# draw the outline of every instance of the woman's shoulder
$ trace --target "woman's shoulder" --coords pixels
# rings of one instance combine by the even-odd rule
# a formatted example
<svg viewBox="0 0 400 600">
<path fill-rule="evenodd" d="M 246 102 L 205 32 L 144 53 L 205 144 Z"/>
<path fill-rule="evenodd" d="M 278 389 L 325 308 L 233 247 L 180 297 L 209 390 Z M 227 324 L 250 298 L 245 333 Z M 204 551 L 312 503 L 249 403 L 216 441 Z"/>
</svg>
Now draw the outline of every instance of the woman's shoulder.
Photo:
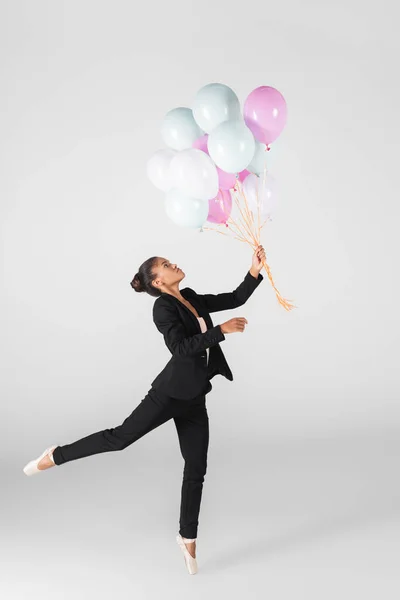
<svg viewBox="0 0 400 600">
<path fill-rule="evenodd" d="M 190 295 L 196 295 L 196 293 L 192 288 L 188 287 L 181 289 L 182 296 L 183 294 L 185 297 L 185 294 Z"/>
<path fill-rule="evenodd" d="M 169 294 L 163 294 L 156 298 L 153 304 L 153 315 L 156 314 L 165 309 L 168 310 L 173 310 L 177 313 L 177 301 L 175 297 Z M 197 294 L 192 288 L 186 287 L 181 290 L 182 295 L 186 298 L 194 297 L 192 296 Z"/>
<path fill-rule="evenodd" d="M 156 298 L 154 302 L 154 306 L 157 305 L 162 305 L 166 303 L 173 303 L 175 299 L 171 294 L 162 294 Z M 186 298 L 187 296 L 196 295 L 196 293 L 193 289 L 189 287 L 186 287 L 180 290 L 182 295 Z"/>
</svg>

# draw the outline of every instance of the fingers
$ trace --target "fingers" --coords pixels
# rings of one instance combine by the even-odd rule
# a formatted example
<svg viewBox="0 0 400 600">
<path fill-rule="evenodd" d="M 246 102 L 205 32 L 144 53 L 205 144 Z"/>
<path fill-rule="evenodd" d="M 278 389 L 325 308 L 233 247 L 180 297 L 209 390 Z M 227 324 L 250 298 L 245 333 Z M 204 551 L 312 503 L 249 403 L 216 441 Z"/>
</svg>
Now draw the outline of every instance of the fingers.
<svg viewBox="0 0 400 600">
<path fill-rule="evenodd" d="M 262 245 L 258 245 L 255 250 L 255 255 L 261 260 L 265 258 L 265 251 Z"/>
<path fill-rule="evenodd" d="M 248 323 L 247 319 L 243 317 L 235 317 L 231 319 L 226 323 L 227 327 L 227 331 L 228 333 L 235 332 L 243 332 L 245 328 L 245 327 Z"/>
<path fill-rule="evenodd" d="M 240 318 L 239 316 L 236 320 L 237 331 L 243 332 L 245 328 L 245 325 L 249 323 L 248 322 L 246 318 Z"/>
</svg>

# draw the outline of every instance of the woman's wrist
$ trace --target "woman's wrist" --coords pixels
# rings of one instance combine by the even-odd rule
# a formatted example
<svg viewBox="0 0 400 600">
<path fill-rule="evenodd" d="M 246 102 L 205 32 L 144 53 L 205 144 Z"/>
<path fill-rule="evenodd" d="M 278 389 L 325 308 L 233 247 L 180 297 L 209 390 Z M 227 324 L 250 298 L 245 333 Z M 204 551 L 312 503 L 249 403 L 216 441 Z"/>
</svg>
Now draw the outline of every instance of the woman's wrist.
<svg viewBox="0 0 400 600">
<path fill-rule="evenodd" d="M 257 279 L 258 279 L 259 272 L 255 270 L 252 268 L 250 268 L 249 271 L 252 276 Z"/>
</svg>

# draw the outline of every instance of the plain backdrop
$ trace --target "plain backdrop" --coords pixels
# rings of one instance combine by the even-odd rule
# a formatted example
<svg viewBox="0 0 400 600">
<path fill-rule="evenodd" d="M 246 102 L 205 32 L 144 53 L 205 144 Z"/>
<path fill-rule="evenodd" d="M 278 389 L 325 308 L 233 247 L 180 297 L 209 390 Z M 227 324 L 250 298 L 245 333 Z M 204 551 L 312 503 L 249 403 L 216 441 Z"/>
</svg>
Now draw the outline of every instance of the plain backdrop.
<svg viewBox="0 0 400 600">
<path fill-rule="evenodd" d="M 174 543 L 182 466 L 172 421 L 148 435 L 121 455 L 93 457 L 28 480 L 21 467 L 51 444 L 65 444 L 97 430 L 117 425 L 136 407 L 170 356 L 152 320 L 153 297 L 135 293 L 129 283 L 143 261 L 154 255 L 166 257 L 187 272 L 182 284 L 204 294 L 231 291 L 240 283 L 251 264 L 252 248 L 225 236 L 178 227 L 164 214 L 164 195 L 146 177 L 146 162 L 163 145 L 160 129 L 164 113 L 177 106 L 190 106 L 198 89 L 211 81 L 231 86 L 242 101 L 258 85 L 272 85 L 282 92 L 288 104 L 288 125 L 271 150 L 271 169 L 279 188 L 278 210 L 263 230 L 262 240 L 277 288 L 298 307 L 289 314 L 279 305 L 266 275 L 250 300 L 237 310 L 212 315 L 215 325 L 237 315 L 249 319 L 244 334 L 231 334 L 221 345 L 235 377 L 233 383 L 217 376 L 207 400 L 210 422 L 210 472 L 202 510 L 204 530 L 227 535 L 229 548 L 239 524 L 252 535 L 260 534 L 259 552 L 265 545 L 261 515 L 270 516 L 280 538 L 279 523 L 289 525 L 296 501 L 280 521 L 271 506 L 281 509 L 290 498 L 299 500 L 305 488 L 319 507 L 318 491 L 355 485 L 364 499 L 380 488 L 382 504 L 392 511 L 400 494 L 392 476 L 397 464 L 400 423 L 398 281 L 399 235 L 399 119 L 398 38 L 394 2 L 366 3 L 358 0 L 257 2 L 172 0 L 164 3 L 11 1 L 1 3 L 0 159 L 1 273 L 1 463 L 6 485 L 4 529 L 19 548 L 31 549 L 9 574 L 8 598 L 54 597 L 37 568 L 23 578 L 17 568 L 57 541 L 60 572 L 75 559 L 75 582 L 93 577 L 74 551 L 77 532 L 76 490 L 82 495 L 80 534 L 97 506 L 96 523 L 87 535 L 95 551 L 111 542 L 96 537 L 102 508 L 103 535 L 116 535 L 115 524 L 107 530 L 107 517 L 117 509 L 121 522 L 115 548 L 128 548 L 140 528 L 154 538 L 169 523 L 167 548 Z M 64 545 L 54 523 L 44 531 L 17 526 L 34 508 L 38 515 L 48 501 L 65 515 Z M 348 447 L 358 452 L 362 442 L 365 472 L 358 463 L 340 480 L 348 464 Z M 388 570 L 383 580 L 370 579 L 363 593 L 382 586 L 392 576 Z M 312 568 L 300 552 L 293 563 L 292 580 L 308 571 L 297 571 L 301 557 Z M 146 507 L 138 522 L 125 527 L 127 515 L 140 514 L 139 506 Z M 184 580 L 183 558 L 173 555 L 172 563 Z M 237 515 L 224 514 L 233 494 L 237 500 Z M 313 463 L 326 451 L 335 466 Z M 355 597 L 357 583 L 344 596 L 338 587 L 331 597 Z M 308 599 L 322 592 L 304 582 Z M 278 575 L 274 600 L 285 597 Z M 169 514 L 160 512 L 160 499 L 171 505 Z M 284 465 L 290 491 L 283 490 Z M 372 465 L 380 483 L 371 481 Z M 257 513 L 256 522 L 241 521 Z M 304 508 L 316 515 L 307 499 Z M 99 577 L 99 561 L 91 569 Z M 339 549 L 330 566 L 343 555 Z M 239 579 L 232 593 L 242 590 Z M 101 505 L 107 493 L 111 504 Z"/>
</svg>

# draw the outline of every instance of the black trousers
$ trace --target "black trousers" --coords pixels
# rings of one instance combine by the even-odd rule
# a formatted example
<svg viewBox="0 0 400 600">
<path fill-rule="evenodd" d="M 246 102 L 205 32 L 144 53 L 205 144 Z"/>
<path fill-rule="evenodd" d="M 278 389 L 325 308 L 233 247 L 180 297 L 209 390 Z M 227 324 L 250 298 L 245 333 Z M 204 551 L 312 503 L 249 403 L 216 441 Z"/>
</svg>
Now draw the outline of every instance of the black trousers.
<svg viewBox="0 0 400 600">
<path fill-rule="evenodd" d="M 207 457 L 209 441 L 209 423 L 206 405 L 206 394 L 212 387 L 210 382 L 206 393 L 189 400 L 184 400 L 172 398 L 151 387 L 144 398 L 127 418 L 118 426 L 93 433 L 72 443 L 56 447 L 53 453 L 54 463 L 58 465 L 92 455 L 106 452 L 123 450 L 152 430 L 169 420 L 173 417 L 177 431 L 181 452 L 184 460 L 183 479 L 181 497 L 180 518 L 179 522 L 180 526 L 179 533 L 185 538 L 196 538 L 204 478 L 207 467 Z"/>
</svg>

